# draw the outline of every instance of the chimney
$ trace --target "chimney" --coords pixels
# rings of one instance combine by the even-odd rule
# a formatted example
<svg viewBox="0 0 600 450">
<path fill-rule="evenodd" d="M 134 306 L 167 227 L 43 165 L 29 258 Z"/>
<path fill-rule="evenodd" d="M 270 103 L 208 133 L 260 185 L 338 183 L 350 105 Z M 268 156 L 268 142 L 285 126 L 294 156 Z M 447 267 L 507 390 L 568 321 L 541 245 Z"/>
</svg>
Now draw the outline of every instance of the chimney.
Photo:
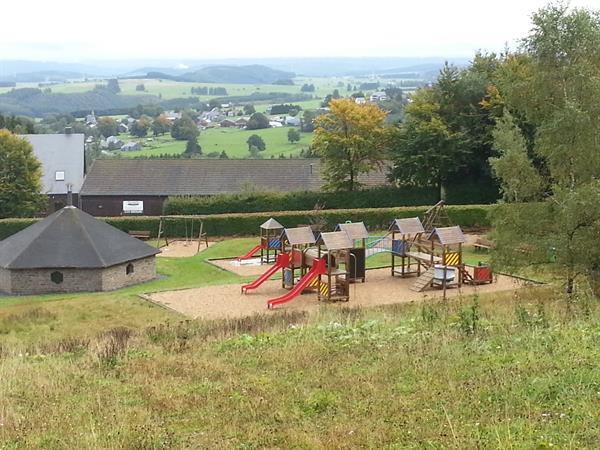
<svg viewBox="0 0 600 450">
<path fill-rule="evenodd" d="M 67 126 L 66 128 L 65 126 L 64 133 L 68 135 L 72 134 L 72 128 L 71 126 Z"/>
<path fill-rule="evenodd" d="M 67 184 L 67 206 L 73 206 L 72 189 L 72 184 L 68 183 L 70 184 Z"/>
</svg>

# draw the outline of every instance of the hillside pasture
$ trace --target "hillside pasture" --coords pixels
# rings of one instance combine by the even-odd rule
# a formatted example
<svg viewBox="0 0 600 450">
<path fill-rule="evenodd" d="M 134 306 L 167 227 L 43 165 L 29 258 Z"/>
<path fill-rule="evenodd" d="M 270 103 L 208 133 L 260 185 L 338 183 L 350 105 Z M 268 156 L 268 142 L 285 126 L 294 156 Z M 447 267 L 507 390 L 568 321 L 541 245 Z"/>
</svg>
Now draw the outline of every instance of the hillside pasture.
<svg viewBox="0 0 600 450">
<path fill-rule="evenodd" d="M 301 140 L 296 143 L 288 143 L 287 134 L 290 127 L 281 127 L 258 130 L 242 130 L 235 128 L 213 128 L 202 131 L 198 140 L 204 155 L 213 152 L 225 151 L 230 158 L 248 158 L 250 155 L 246 141 L 253 133 L 262 137 L 266 144 L 266 150 L 260 153 L 263 158 L 278 157 L 281 153 L 285 156 L 298 155 L 301 149 L 307 149 L 312 140 L 312 133 L 301 133 Z M 150 142 L 146 139 L 137 139 L 125 134 L 119 137 L 125 141 L 137 141 L 145 143 L 143 150 L 130 152 L 118 152 L 122 157 L 131 158 L 138 156 L 157 156 L 163 154 L 181 154 L 185 151 L 186 141 L 176 141 L 168 135 L 155 137 Z"/>
</svg>

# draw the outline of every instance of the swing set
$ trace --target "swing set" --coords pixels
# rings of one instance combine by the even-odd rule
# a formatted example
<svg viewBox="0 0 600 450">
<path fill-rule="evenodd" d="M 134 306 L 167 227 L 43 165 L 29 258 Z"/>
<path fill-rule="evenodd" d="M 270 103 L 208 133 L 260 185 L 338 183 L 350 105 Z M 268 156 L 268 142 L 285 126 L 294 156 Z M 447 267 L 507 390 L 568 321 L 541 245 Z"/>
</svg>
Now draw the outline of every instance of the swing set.
<svg viewBox="0 0 600 450">
<path fill-rule="evenodd" d="M 171 242 L 183 240 L 184 245 L 188 246 L 197 241 L 197 254 L 200 250 L 201 245 L 203 241 L 208 249 L 208 243 L 207 234 L 204 228 L 203 220 L 196 216 L 169 215 L 167 216 L 160 216 L 159 228 L 156 241 L 157 248 L 161 247 L 161 240 L 164 240 L 165 245 L 169 247 L 169 238 Z M 177 233 L 178 228 L 183 221 L 184 240 Z M 174 239 L 172 236 L 178 236 Z"/>
</svg>

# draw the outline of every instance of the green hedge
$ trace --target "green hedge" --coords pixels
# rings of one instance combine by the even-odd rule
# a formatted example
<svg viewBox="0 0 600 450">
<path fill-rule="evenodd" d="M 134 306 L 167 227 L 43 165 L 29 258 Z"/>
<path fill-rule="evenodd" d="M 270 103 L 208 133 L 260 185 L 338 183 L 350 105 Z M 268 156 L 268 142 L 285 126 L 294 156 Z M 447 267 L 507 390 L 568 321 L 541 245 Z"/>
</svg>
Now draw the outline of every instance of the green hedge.
<svg viewBox="0 0 600 450">
<path fill-rule="evenodd" d="M 354 192 L 308 192 L 229 194 L 201 197 L 176 197 L 168 199 L 165 205 L 165 214 L 180 215 L 193 215 L 280 211 L 303 211 L 312 210 L 317 203 L 327 209 L 387 208 L 394 207 L 436 204 L 438 197 L 437 189 L 410 187 L 399 188 L 391 187 L 383 187 Z M 498 197 L 498 187 L 485 182 L 482 184 L 458 184 L 446 187 L 447 203 L 456 205 L 465 204 L 478 204 L 495 203 Z"/>
<path fill-rule="evenodd" d="M 326 210 L 318 212 L 312 211 L 293 211 L 197 216 L 204 221 L 205 230 L 211 236 L 255 235 L 259 234 L 259 225 L 272 216 L 286 227 L 293 227 L 304 224 L 309 224 L 317 218 L 325 222 L 327 230 L 332 230 L 336 224 L 348 221 L 364 221 L 369 229 L 386 229 L 393 218 L 422 216 L 428 207 L 401 207 L 395 208 L 347 209 Z M 494 206 L 490 205 L 447 206 L 448 214 L 453 222 L 466 229 L 481 228 L 486 228 L 490 226 L 488 214 Z M 146 230 L 151 232 L 152 236 L 156 236 L 159 224 L 159 217 L 144 216 L 140 217 L 127 217 L 105 218 L 107 222 L 123 231 L 138 230 Z M 2 219 L 0 223 L 0 239 L 3 239 L 35 222 L 37 219 Z M 186 236 L 185 220 L 170 221 L 167 231 L 168 236 L 179 237 Z"/>
<path fill-rule="evenodd" d="M 437 203 L 436 191 L 428 188 L 405 188 L 401 189 L 388 187 L 351 192 L 311 192 L 269 193 L 229 194 L 201 197 L 175 197 L 168 199 L 165 205 L 165 214 L 178 214 L 195 215 L 279 211 L 303 211 L 312 210 L 316 204 L 322 205 L 325 209 L 368 208 L 376 208 L 406 206 L 417 206 Z"/>
</svg>

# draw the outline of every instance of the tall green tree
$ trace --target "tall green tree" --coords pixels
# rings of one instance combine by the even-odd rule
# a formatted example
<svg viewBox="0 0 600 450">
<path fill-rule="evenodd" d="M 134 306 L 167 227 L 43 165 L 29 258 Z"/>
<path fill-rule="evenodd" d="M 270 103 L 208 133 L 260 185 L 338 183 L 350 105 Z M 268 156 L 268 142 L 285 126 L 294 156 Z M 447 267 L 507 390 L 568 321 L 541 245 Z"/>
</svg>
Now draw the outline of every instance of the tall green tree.
<svg viewBox="0 0 600 450">
<path fill-rule="evenodd" d="M 34 155 L 32 146 L 24 139 L 19 137 L 4 129 L 0 129 L 0 218 L 17 217 L 30 217 L 40 212 L 44 207 L 46 200 L 45 196 L 40 193 L 42 188 L 41 180 L 42 174 L 41 164 Z"/>
<path fill-rule="evenodd" d="M 250 117 L 247 122 L 246 127 L 248 130 L 252 130 L 269 128 L 269 121 L 268 117 L 261 113 L 255 111 Z"/>
<path fill-rule="evenodd" d="M 570 9 L 565 5 L 559 4 L 540 9 L 533 17 L 533 30 L 524 41 L 519 54 L 510 55 L 499 70 L 498 87 L 505 108 L 514 116 L 519 116 L 536 130 L 528 147 L 525 130 L 507 115 L 498 122 L 494 136 L 500 156 L 492 161 L 492 165 L 501 182 L 507 203 L 497 210 L 494 220 L 499 250 L 496 256 L 497 262 L 508 266 L 548 261 L 548 253 L 552 251 L 559 267 L 563 269 L 566 291 L 572 294 L 577 279 L 584 275 L 592 276 L 600 267 L 600 171 L 600 38 L 600 12 L 581 9 Z M 528 200 L 538 200 L 534 203 L 516 203 Z"/>
<path fill-rule="evenodd" d="M 247 143 L 249 151 L 254 156 L 256 151 L 262 151 L 266 150 L 266 145 L 262 137 L 256 134 L 253 134 L 247 139 Z"/>
<path fill-rule="evenodd" d="M 300 134 L 298 130 L 294 128 L 290 128 L 287 134 L 288 140 L 290 143 L 294 143 L 300 141 L 301 138 Z"/>
<path fill-rule="evenodd" d="M 98 120 L 97 125 L 98 130 L 100 134 L 106 138 L 112 136 L 116 136 L 118 133 L 118 123 L 111 117 L 105 116 L 107 117 L 102 117 Z"/>
<path fill-rule="evenodd" d="M 359 179 L 360 175 L 375 170 L 381 170 L 388 155 L 389 131 L 384 126 L 386 113 L 377 106 L 372 104 L 358 105 L 351 99 L 333 99 L 330 104 L 330 112 L 315 118 L 316 130 L 312 146 L 324 163 L 323 172 L 327 182 L 326 188 L 333 190 L 341 190 L 354 191 L 359 189 L 361 185 Z"/>
<path fill-rule="evenodd" d="M 495 156 L 492 133 L 495 118 L 503 110 L 490 107 L 486 101 L 494 84 L 494 75 L 500 60 L 496 55 L 477 54 L 469 67 L 461 70 L 446 64 L 439 74 L 437 82 L 434 86 L 421 89 L 412 96 L 412 103 L 404 110 L 404 121 L 399 127 L 393 147 L 394 175 L 399 183 L 436 186 L 440 193 L 440 198 L 444 197 L 444 187 L 449 184 L 470 181 L 482 184 L 493 184 L 488 158 Z"/>
</svg>

